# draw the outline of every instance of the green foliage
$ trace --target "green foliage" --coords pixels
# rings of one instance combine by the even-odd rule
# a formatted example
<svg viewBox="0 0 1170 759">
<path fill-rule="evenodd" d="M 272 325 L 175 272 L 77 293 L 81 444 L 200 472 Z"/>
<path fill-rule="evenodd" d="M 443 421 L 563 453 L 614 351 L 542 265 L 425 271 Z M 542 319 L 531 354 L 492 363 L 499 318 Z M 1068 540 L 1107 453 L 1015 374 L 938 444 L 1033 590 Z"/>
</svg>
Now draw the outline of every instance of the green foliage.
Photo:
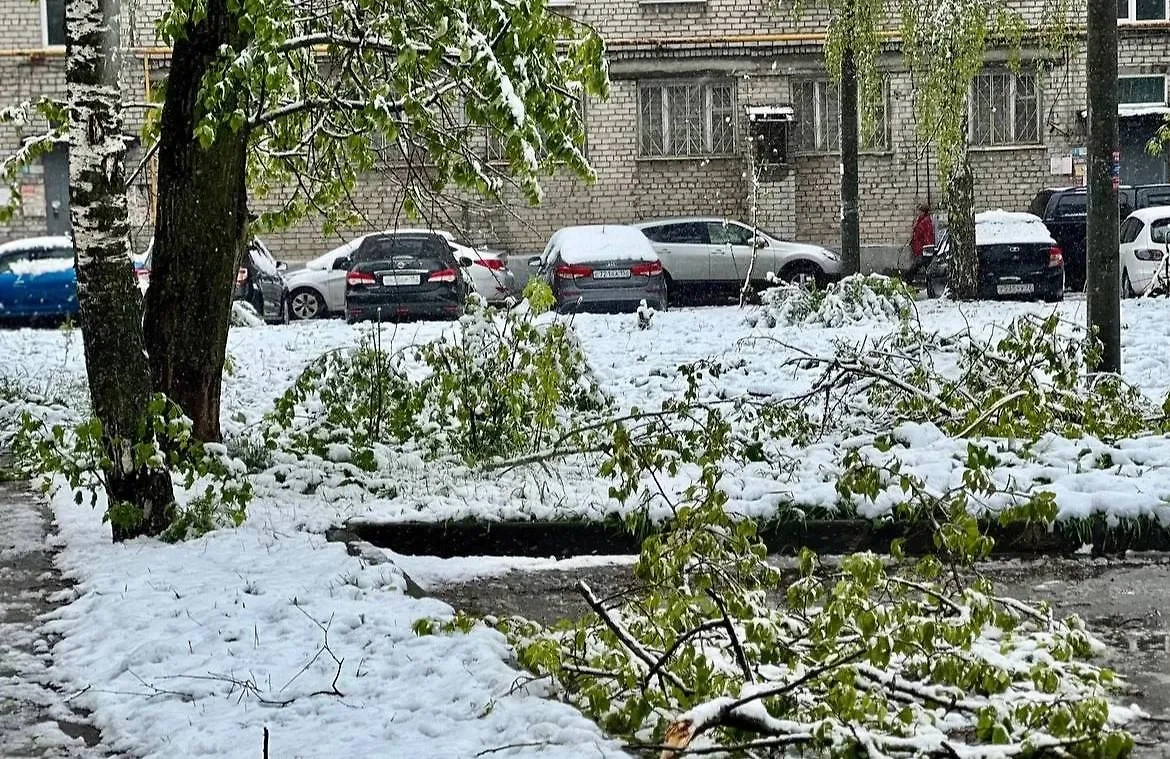
<svg viewBox="0 0 1170 759">
<path fill-rule="evenodd" d="M 433 195 L 454 188 L 495 195 L 506 189 L 502 174 L 483 160 L 484 140 L 488 132 L 501 147 L 508 173 L 530 203 L 540 201 L 540 178 L 561 166 L 587 179 L 594 176 L 583 154 L 584 134 L 577 103 L 589 96 L 604 97 L 609 90 L 601 37 L 546 9 L 545 0 L 444 0 L 426 3 L 385 0 L 340 0 L 321 13 L 307 13 L 291 0 L 246 0 L 228 5 L 234 36 L 204 77 L 194 138 L 208 151 L 225 134 L 247 131 L 252 145 L 248 169 L 253 198 L 279 193 L 284 202 L 261 216 L 258 230 L 285 227 L 318 210 L 325 210 L 327 228 L 357 220 L 351 202 L 360 176 L 374 168 L 410 164 L 398 199 L 411 218 L 430 208 Z M 206 0 L 176 0 L 158 23 L 159 37 L 170 43 L 190 36 L 208 12 Z"/>
<path fill-rule="evenodd" d="M 41 478 L 46 491 L 54 486 L 53 478 L 60 475 L 72 491 L 75 502 L 96 507 L 100 495 L 112 493 L 108 485 L 112 472 L 168 469 L 187 490 L 202 487 L 187 509 L 178 509 L 176 526 L 166 535 L 174 541 L 221 526 L 241 523 L 253 494 L 251 485 L 243 475 L 246 471 L 243 464 L 229 456 L 223 445 L 203 443 L 193 437 L 190 422 L 177 406 L 158 393 L 152 398 L 147 415 L 153 427 L 135 438 L 144 442 L 133 444 L 124 439 L 106 436 L 100 421 L 94 416 L 74 425 L 48 422 L 41 416 L 26 412 L 22 414 L 20 428 L 13 440 L 13 451 L 19 468 L 25 476 Z M 120 527 L 131 527 L 143 517 L 138 507 L 111 499 L 102 518 Z"/>
<path fill-rule="evenodd" d="M 733 746 L 756 735 L 779 736 L 818 755 L 841 756 L 869 750 L 890 753 L 910 738 L 926 753 L 947 744 L 964 755 L 990 756 L 990 745 L 1020 744 L 1003 755 L 1025 755 L 1032 749 L 1061 745 L 1072 756 L 1096 756 L 1107 745 L 1111 756 L 1126 756 L 1134 743 L 1119 726 L 1127 714 L 1110 703 L 1116 676 L 1087 661 L 1098 646 L 1076 617 L 1057 621 L 1045 608 L 997 597 L 984 579 L 965 586 L 934 557 L 888 567 L 880 557 L 863 553 L 845 557 L 836 568 L 822 564 L 807 550 L 800 555 L 797 577 L 785 577 L 766 561 L 752 523 L 728 518 L 719 489 L 699 484 L 663 535 L 646 539 L 636 567 L 637 588 L 602 602 L 586 584 L 581 589 L 595 612 L 584 620 L 547 630 L 524 620 L 507 620 L 501 625 L 517 646 L 521 663 L 536 674 L 553 676 L 566 688 L 569 699 L 608 731 L 638 744 L 662 744 L 672 724 L 702 732 L 714 744 Z M 967 564 L 985 551 L 983 542 L 966 538 L 970 522 L 946 522 L 939 531 L 947 554 Z"/>
<path fill-rule="evenodd" d="M 906 321 L 915 313 L 914 294 L 902 280 L 874 274 L 848 276 L 824 289 L 809 288 L 781 283 L 761 293 L 762 310 L 749 315 L 749 323 L 760 326 L 808 324 L 835 327 L 870 320 Z"/>
<path fill-rule="evenodd" d="M 38 133 L 22 137 L 20 148 L 0 162 L 0 181 L 9 191 L 9 200 L 0 206 L 0 223 L 8 223 L 21 207 L 23 200 L 20 187 L 22 175 L 59 144 L 67 140 L 68 120 L 65 104 L 48 97 L 42 97 L 35 101 L 27 101 L 0 110 L 0 125 L 4 125 L 23 131 L 30 128 Z"/>
<path fill-rule="evenodd" d="M 580 347 L 564 322 L 538 323 L 531 308 L 524 305 L 503 314 L 473 301 L 452 332 L 429 344 L 391 351 L 382 346 L 380 328 L 357 350 L 328 353 L 305 370 L 291 389 L 278 399 L 270 421 L 271 446 L 289 430 L 288 448 L 334 459 L 339 445 L 360 469 L 376 469 L 376 444 L 416 447 L 432 458 L 455 454 L 471 465 L 540 451 L 559 438 L 575 414 L 587 418 L 608 408 L 609 403 L 592 378 Z M 421 365 L 426 375 L 416 379 L 407 369 Z"/>
</svg>

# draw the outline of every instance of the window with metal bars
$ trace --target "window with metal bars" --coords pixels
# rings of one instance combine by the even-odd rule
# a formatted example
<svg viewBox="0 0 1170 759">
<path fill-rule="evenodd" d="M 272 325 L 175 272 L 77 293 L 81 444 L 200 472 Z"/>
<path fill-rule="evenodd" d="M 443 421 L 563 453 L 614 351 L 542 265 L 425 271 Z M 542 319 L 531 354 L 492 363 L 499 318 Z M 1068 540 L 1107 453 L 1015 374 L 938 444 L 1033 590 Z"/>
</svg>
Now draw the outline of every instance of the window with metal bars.
<svg viewBox="0 0 1170 759">
<path fill-rule="evenodd" d="M 791 91 L 795 115 L 794 136 L 794 147 L 799 152 L 835 153 L 840 151 L 839 98 L 839 87 L 829 79 L 796 81 L 792 83 Z M 888 82 L 883 80 L 871 131 L 867 131 L 862 123 L 860 135 L 860 148 L 866 151 L 878 151 L 888 148 L 889 142 L 888 117 Z M 859 120 L 865 121 L 860 113 Z"/>
<path fill-rule="evenodd" d="M 732 82 L 672 82 L 641 83 L 638 88 L 639 122 L 639 154 L 648 157 L 719 155 L 730 155 L 736 153 L 735 134 L 735 91 Z"/>
<path fill-rule="evenodd" d="M 973 82 L 970 101 L 969 122 L 969 137 L 971 145 L 990 146 L 1040 143 L 1040 116 L 1039 89 L 1036 74 L 997 72 L 980 74 Z"/>
</svg>

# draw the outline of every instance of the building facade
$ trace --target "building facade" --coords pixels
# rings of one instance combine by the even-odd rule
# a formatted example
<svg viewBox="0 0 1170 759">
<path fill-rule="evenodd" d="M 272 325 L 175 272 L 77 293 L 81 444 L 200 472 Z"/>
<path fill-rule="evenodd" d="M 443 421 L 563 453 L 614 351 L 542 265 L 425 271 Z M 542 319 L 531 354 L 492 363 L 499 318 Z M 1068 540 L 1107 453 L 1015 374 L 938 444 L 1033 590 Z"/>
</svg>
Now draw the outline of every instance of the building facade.
<svg viewBox="0 0 1170 759">
<path fill-rule="evenodd" d="M 598 177 L 591 186 L 561 175 L 547 181 L 543 205 L 456 203 L 444 210 L 442 226 L 457 227 L 471 239 L 518 253 L 537 252 L 556 228 L 572 224 L 633 221 L 665 216 L 709 214 L 751 220 L 780 237 L 837 245 L 840 171 L 837 88 L 829 79 L 822 60 L 826 10 L 814 3 L 798 19 L 768 0 L 549 0 L 554 10 L 593 26 L 606 39 L 610 55 L 611 97 L 584 105 L 589 157 Z M 1025 210 L 1039 188 L 1079 183 L 1083 167 L 1086 97 L 1083 37 L 1066 56 L 1024 49 L 1019 74 L 1009 70 L 1007 52 L 992 52 L 970 98 L 970 138 L 978 207 Z M 873 261 L 904 251 L 918 202 L 939 203 L 941 194 L 930 141 L 915 128 L 914 77 L 893 45 L 879 58 L 884 77 L 878 108 L 863 145 L 860 168 L 862 237 Z M 1144 146 L 1167 113 L 1170 58 L 1170 0 L 1120 0 L 1119 90 L 1121 126 L 1122 182 L 1137 183 L 1168 181 L 1166 158 L 1149 155 Z M 0 19 L 0 108 L 43 95 L 60 95 L 64 87 L 63 33 L 65 0 L 21 0 Z M 67 153 L 59 149 L 21 177 L 24 213 L 0 233 L 0 239 L 68 231 Z M 135 133 L 143 115 L 132 102 L 166 71 L 168 55 L 154 35 L 153 23 L 167 0 L 123 2 L 129 13 L 126 62 L 127 132 Z M 363 180 L 356 202 L 371 225 L 389 227 L 406 222 L 374 173 Z M 339 243 L 324 239 L 314 223 L 268 238 L 278 257 L 304 260 Z M 148 165 L 136 173 L 131 195 L 139 248 L 150 238 L 151 172 Z M 0 152 L 10 153 L 24 136 L 20 129 L 0 125 Z M 1038 17 L 1044 5 L 1037 0 L 1020 0 L 1023 12 Z M 129 171 L 134 172 L 142 149 L 133 144 Z"/>
</svg>

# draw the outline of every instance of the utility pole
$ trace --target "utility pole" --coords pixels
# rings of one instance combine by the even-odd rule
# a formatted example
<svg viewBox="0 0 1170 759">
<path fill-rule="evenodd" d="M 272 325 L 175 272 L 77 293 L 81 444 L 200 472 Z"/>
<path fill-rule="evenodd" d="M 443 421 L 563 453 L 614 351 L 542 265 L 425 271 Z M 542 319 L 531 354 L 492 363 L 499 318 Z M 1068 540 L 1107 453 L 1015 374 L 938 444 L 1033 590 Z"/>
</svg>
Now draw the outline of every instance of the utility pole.
<svg viewBox="0 0 1170 759">
<path fill-rule="evenodd" d="M 1116 3 L 1112 0 L 1087 0 L 1088 143 L 1087 148 L 1087 181 L 1088 203 L 1087 228 L 1087 277 L 1086 284 L 1088 329 L 1095 332 L 1102 345 L 1102 355 L 1098 366 L 1090 368 L 1100 372 L 1121 373 L 1119 254 L 1119 221 L 1118 195 L 1119 177 L 1117 75 L 1118 40 Z"/>
<path fill-rule="evenodd" d="M 844 46 L 841 65 L 840 97 L 841 205 L 841 250 L 843 271 L 847 275 L 860 273 L 859 162 L 859 134 L 860 128 L 858 98 L 858 76 L 852 40 L 848 40 Z"/>
</svg>

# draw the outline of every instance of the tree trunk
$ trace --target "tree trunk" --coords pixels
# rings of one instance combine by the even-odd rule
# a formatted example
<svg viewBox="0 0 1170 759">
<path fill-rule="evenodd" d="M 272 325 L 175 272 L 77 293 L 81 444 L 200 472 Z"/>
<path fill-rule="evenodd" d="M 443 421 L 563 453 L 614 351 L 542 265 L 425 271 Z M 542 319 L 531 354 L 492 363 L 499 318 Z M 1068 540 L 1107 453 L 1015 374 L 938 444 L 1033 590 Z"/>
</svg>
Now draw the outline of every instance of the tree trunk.
<svg viewBox="0 0 1170 759">
<path fill-rule="evenodd" d="M 974 180 L 967 149 L 963 148 L 962 153 L 949 172 L 947 192 L 948 216 L 948 232 L 950 251 L 949 289 L 952 297 L 957 300 L 973 300 L 978 297 L 979 283 L 979 262 L 976 245 L 974 210 Z"/>
<path fill-rule="evenodd" d="M 1106 372 L 1121 373 L 1119 253 L 1119 213 L 1115 177 L 1118 145 L 1117 60 L 1118 41 L 1116 12 L 1109 0 L 1089 0 L 1087 9 L 1088 133 L 1088 184 L 1086 312 L 1089 330 L 1094 331 L 1102 346 L 1101 360 L 1095 369 Z"/>
<path fill-rule="evenodd" d="M 846 45 L 842 55 L 842 67 L 840 89 L 841 206 L 841 252 L 844 275 L 859 274 L 861 269 L 859 201 L 859 131 L 858 82 L 854 52 L 851 43 Z"/>
<path fill-rule="evenodd" d="M 134 444 L 155 439 L 148 413 L 152 391 L 140 324 L 143 307 L 131 265 L 124 159 L 126 151 L 121 110 L 119 35 L 119 0 L 70 0 L 67 7 L 66 83 L 69 106 L 70 196 L 83 344 L 93 412 L 103 426 L 103 441 L 110 463 L 105 473 L 114 541 L 161 532 L 170 523 L 174 498 L 169 472 L 134 465 L 132 452 Z M 141 512 L 141 519 L 128 520 L 120 513 L 126 504 Z"/>
<path fill-rule="evenodd" d="M 147 293 L 145 331 L 154 386 L 178 404 L 193 421 L 195 437 L 209 442 L 220 439 L 220 392 L 235 275 L 245 247 L 248 220 L 246 182 L 247 132 L 220 128 L 216 141 L 204 150 L 193 135 L 205 111 L 199 96 L 204 78 L 222 45 L 237 46 L 239 39 L 239 16 L 228 8 L 228 0 L 208 0 L 205 18 L 188 26 L 186 35 L 175 42 L 161 120 L 158 159 L 158 204 L 153 253 L 151 285 Z"/>
</svg>

